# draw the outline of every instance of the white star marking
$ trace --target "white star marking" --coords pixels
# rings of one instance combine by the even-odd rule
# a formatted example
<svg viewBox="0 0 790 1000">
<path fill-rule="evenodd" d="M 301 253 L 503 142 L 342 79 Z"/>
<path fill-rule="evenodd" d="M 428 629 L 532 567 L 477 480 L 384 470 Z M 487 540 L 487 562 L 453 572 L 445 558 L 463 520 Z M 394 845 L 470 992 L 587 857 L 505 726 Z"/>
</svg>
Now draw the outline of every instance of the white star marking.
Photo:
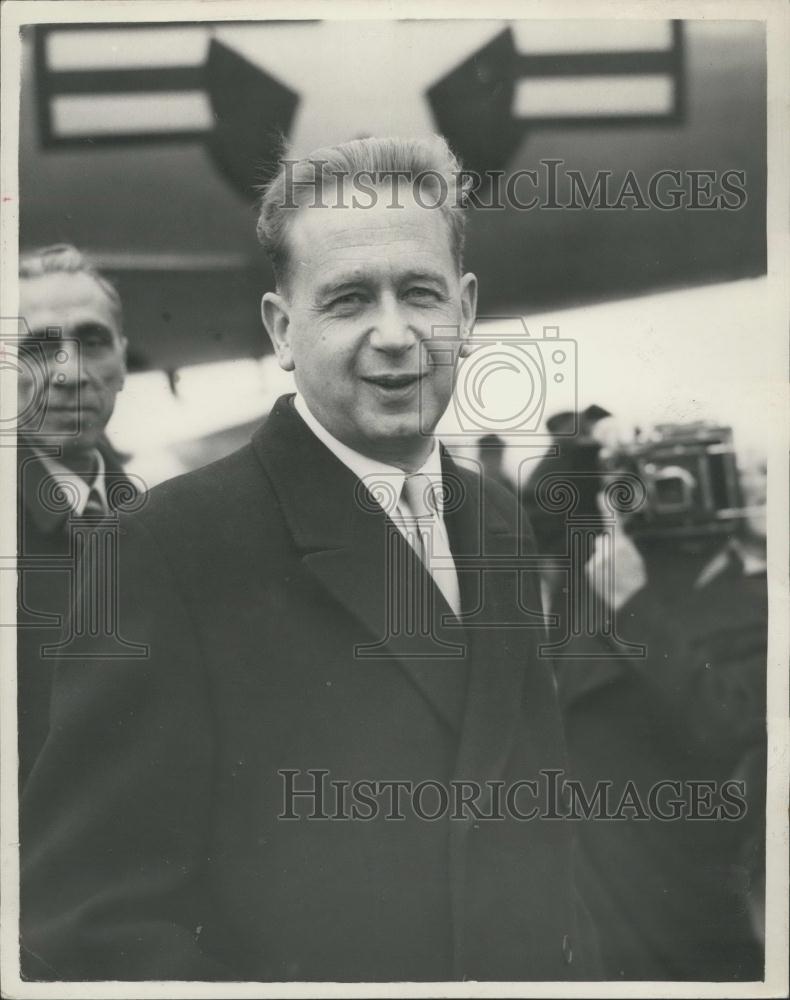
<svg viewBox="0 0 790 1000">
<path fill-rule="evenodd" d="M 366 135 L 423 136 L 437 131 L 424 91 L 504 29 L 506 21 L 366 21 L 330 22 L 220 26 L 212 32 L 218 40 L 298 93 L 300 98 L 291 137 L 291 155 L 304 155 L 317 147 Z"/>
</svg>

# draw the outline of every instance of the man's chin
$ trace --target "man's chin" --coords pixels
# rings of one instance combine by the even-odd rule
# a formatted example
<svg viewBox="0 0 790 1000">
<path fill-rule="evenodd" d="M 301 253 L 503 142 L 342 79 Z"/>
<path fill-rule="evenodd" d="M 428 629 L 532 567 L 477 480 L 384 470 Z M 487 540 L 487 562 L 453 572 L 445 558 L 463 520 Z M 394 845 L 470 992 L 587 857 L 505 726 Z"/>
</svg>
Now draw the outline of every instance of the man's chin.
<svg viewBox="0 0 790 1000">
<path fill-rule="evenodd" d="M 93 451 L 102 438 L 103 427 L 82 424 L 82 427 L 74 421 L 65 421 L 48 423 L 33 436 L 33 444 L 59 445 L 65 454 L 78 454 Z"/>
<path fill-rule="evenodd" d="M 372 436 L 384 439 L 406 439 L 416 437 L 430 437 L 437 421 L 413 410 L 396 413 L 377 414 L 376 420 L 371 422 Z"/>
<path fill-rule="evenodd" d="M 402 462 L 410 462 L 416 458 L 427 457 L 433 446 L 433 430 L 438 420 L 431 420 L 426 427 L 421 426 L 420 414 L 390 415 L 387 419 L 379 419 L 366 434 L 366 447 L 360 450 L 366 451 L 370 456 L 386 463 L 395 464 Z"/>
<path fill-rule="evenodd" d="M 395 401 L 388 400 L 386 404 L 374 406 L 370 415 L 370 425 L 382 433 L 395 435 L 402 434 L 417 433 L 423 436 L 431 436 L 447 406 L 440 408 L 435 401 L 429 398 L 425 397 L 405 401 L 400 405 Z"/>
</svg>

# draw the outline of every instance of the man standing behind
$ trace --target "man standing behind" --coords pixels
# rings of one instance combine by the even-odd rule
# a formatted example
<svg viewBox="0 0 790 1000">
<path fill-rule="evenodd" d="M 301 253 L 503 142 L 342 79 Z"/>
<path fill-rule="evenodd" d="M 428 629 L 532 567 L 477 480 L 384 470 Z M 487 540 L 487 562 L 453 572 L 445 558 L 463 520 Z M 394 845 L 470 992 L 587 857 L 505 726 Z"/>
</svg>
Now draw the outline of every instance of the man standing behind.
<svg viewBox="0 0 790 1000">
<path fill-rule="evenodd" d="M 70 553 L 69 521 L 109 513 L 118 495 L 118 482 L 128 483 L 104 432 L 125 379 L 126 341 L 121 332 L 121 305 L 116 291 L 73 246 L 55 245 L 21 257 L 19 270 L 20 308 L 24 338 L 20 344 L 17 474 L 19 586 L 18 685 L 20 788 L 25 782 L 47 735 L 52 667 L 52 660 L 42 654 L 42 647 L 57 642 L 58 629 L 52 626 L 68 612 L 69 575 L 62 565 Z"/>
<path fill-rule="evenodd" d="M 22 803 L 22 938 L 38 978 L 395 981 L 584 979 L 592 975 L 586 936 L 577 923 L 570 824 L 540 820 L 546 806 L 541 772 L 564 767 L 564 749 L 551 666 L 537 655 L 541 624 L 537 581 L 532 573 L 489 572 L 491 560 L 518 554 L 516 500 L 451 461 L 432 435 L 453 394 L 456 360 L 475 318 L 476 278 L 461 268 L 464 217 L 457 187 L 459 166 L 444 142 L 370 138 L 320 150 L 284 167 L 263 198 L 258 233 L 273 262 L 278 290 L 263 295 L 262 316 L 282 367 L 295 373 L 298 395 L 281 398 L 250 444 L 224 460 L 155 488 L 140 514 L 121 520 L 118 589 L 121 637 L 148 646 L 146 658 L 94 659 L 87 638 L 83 656 L 61 664 L 53 698 L 53 731 Z M 446 802 L 461 781 L 472 804 Z"/>
</svg>

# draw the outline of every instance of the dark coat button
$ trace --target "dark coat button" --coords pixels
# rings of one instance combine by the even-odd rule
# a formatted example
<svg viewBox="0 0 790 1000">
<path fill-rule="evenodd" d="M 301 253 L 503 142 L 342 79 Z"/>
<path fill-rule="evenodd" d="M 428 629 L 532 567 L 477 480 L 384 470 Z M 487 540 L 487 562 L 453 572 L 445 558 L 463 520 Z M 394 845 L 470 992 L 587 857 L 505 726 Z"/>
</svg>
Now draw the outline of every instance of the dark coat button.
<svg viewBox="0 0 790 1000">
<path fill-rule="evenodd" d="M 570 940 L 568 935 L 564 935 L 562 941 L 562 952 L 564 961 L 566 965 L 571 965 L 573 960 L 573 952 Z"/>
</svg>

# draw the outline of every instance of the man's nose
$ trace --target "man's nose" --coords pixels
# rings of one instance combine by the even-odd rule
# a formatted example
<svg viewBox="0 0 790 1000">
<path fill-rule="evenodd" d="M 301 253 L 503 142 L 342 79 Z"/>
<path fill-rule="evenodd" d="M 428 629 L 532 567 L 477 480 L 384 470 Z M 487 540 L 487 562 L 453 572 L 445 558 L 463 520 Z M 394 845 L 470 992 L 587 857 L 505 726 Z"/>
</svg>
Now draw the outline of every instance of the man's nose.
<svg viewBox="0 0 790 1000">
<path fill-rule="evenodd" d="M 407 315 L 400 308 L 394 297 L 385 299 L 381 304 L 375 319 L 375 324 L 370 334 L 370 345 L 376 349 L 383 351 L 401 353 L 411 348 L 419 339 L 416 331 L 410 323 Z"/>
</svg>

